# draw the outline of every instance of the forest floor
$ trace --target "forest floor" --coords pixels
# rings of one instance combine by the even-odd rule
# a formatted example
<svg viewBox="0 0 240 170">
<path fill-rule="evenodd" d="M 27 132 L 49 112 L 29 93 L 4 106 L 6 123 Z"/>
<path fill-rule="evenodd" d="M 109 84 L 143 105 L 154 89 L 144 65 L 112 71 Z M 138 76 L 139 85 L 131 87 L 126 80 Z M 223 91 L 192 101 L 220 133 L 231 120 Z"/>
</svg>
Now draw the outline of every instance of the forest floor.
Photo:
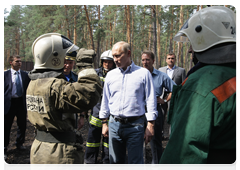
<svg viewBox="0 0 240 170">
<path fill-rule="evenodd" d="M 10 139 L 10 143 L 9 143 L 7 155 L 8 155 L 7 159 L 4 161 L 9 164 L 30 164 L 30 151 L 32 143 L 35 137 L 35 129 L 29 121 L 27 118 L 27 127 L 26 132 L 25 143 L 22 145 L 26 147 L 26 150 L 20 151 L 16 148 L 15 143 L 17 132 L 17 126 L 16 119 L 15 117 L 11 130 Z M 85 151 L 87 137 L 88 135 L 88 125 L 87 121 L 85 121 L 84 126 L 80 131 L 81 131 L 83 138 L 84 141 L 83 146 L 83 150 Z M 169 136 L 168 132 L 169 126 L 166 122 L 166 118 L 165 120 L 164 127 L 164 134 L 165 138 L 162 142 L 162 144 L 163 150 L 164 150 L 168 142 Z M 150 144 L 147 144 L 145 147 L 145 164 L 149 164 L 151 163 L 152 155 L 151 153 Z M 101 151 L 99 153 L 99 157 L 98 162 L 101 163 L 100 159 Z"/>
</svg>

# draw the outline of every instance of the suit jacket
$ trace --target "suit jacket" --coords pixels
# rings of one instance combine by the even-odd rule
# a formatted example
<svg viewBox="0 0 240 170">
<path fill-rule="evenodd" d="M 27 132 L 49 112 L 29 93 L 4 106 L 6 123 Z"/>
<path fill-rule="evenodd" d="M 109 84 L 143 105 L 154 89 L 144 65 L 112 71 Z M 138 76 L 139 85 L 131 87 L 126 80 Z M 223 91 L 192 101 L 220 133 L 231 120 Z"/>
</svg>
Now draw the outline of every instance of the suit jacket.
<svg viewBox="0 0 240 170">
<path fill-rule="evenodd" d="M 11 70 L 6 70 L 8 71 L 4 71 L 4 114 L 5 116 L 8 112 L 11 106 L 12 90 L 12 83 Z M 23 94 L 23 104 L 25 109 L 26 107 L 26 92 L 28 85 L 30 81 L 30 78 L 28 77 L 28 73 L 24 71 L 20 70 L 22 80 Z M 27 109 L 25 111 L 27 114 Z"/>
<path fill-rule="evenodd" d="M 175 66 L 177 67 L 175 68 L 172 76 L 172 80 L 178 85 L 179 85 L 185 80 L 186 74 L 185 69 L 180 67 Z M 161 71 L 167 74 L 167 66 L 159 68 L 159 71 Z"/>
</svg>

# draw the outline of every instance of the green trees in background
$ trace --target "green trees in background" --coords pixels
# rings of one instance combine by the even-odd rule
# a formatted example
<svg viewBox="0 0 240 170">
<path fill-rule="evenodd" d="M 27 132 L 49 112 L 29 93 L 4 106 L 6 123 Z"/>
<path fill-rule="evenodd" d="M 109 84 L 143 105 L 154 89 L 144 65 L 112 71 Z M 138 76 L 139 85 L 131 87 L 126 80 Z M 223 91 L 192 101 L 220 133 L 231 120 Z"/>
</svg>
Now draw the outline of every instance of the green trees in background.
<svg viewBox="0 0 240 170">
<path fill-rule="evenodd" d="M 4 17 L 4 67 L 9 67 L 7 60 L 12 54 L 18 54 L 23 57 L 22 61 L 33 61 L 31 47 L 34 40 L 39 36 L 46 33 L 55 32 L 65 35 L 81 48 L 95 49 L 97 55 L 94 62 L 95 68 L 99 66 L 99 59 L 102 52 L 112 48 L 113 44 L 119 41 L 127 41 L 131 46 L 132 58 L 136 65 L 141 65 L 141 52 L 146 49 L 151 50 L 155 53 L 155 69 L 166 65 L 165 61 L 167 53 L 174 52 L 177 57 L 177 65 L 184 68 L 188 71 L 193 66 L 188 53 L 189 43 L 178 43 L 172 40 L 174 36 L 184 23 L 195 11 L 208 7 L 205 5 L 200 6 L 192 5 L 107 5 L 102 6 L 98 5 L 12 5 L 12 9 L 8 16 Z M 226 6 L 235 11 L 236 9 L 232 6 Z M 9 11 L 4 10 L 4 14 Z"/>
</svg>

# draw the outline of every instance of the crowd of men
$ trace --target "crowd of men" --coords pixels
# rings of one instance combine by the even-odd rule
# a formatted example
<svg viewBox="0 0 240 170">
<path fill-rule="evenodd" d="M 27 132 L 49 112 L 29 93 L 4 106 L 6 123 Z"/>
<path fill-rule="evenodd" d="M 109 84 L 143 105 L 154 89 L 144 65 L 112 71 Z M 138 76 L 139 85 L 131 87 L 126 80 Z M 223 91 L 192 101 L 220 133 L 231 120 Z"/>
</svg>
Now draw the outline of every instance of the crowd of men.
<svg viewBox="0 0 240 170">
<path fill-rule="evenodd" d="M 113 45 L 112 49 L 103 52 L 100 58 L 101 66 L 97 70 L 93 69 L 94 50 L 80 49 L 67 38 L 57 33 L 50 33 L 42 35 L 33 42 L 32 51 L 35 62 L 34 69 L 28 73 L 20 70 L 21 64 L 21 59 L 17 54 L 10 58 L 11 69 L 4 72 L 4 156 L 7 157 L 7 149 L 10 131 L 14 117 L 17 117 L 18 129 L 16 143 L 17 149 L 25 149 L 23 145 L 25 136 L 26 124 L 26 115 L 36 129 L 36 136 L 31 148 L 30 163 L 35 164 L 96 164 L 100 149 L 102 143 L 102 156 L 101 160 L 103 164 L 143 164 L 143 144 L 150 143 L 152 155 L 152 164 L 193 164 L 234 163 L 236 159 L 236 16 L 234 12 L 225 7 L 214 6 L 197 11 L 183 26 L 173 39 L 181 42 L 190 41 L 191 45 L 189 50 L 195 65 L 186 75 L 185 69 L 175 66 L 176 58 L 175 53 L 169 53 L 166 57 L 167 66 L 157 69 L 153 67 L 155 60 L 154 52 L 147 50 L 143 51 L 141 55 L 142 67 L 136 65 L 131 58 L 131 49 L 128 43 L 121 41 Z M 84 123 L 84 117 L 88 118 L 89 128 L 85 153 L 83 152 L 81 136 L 77 135 L 78 130 L 82 128 Z M 162 152 L 163 127 L 165 115 L 171 127 L 169 130 L 170 138 L 165 150 Z M 79 70 L 78 75 L 71 71 L 75 63 Z"/>
</svg>

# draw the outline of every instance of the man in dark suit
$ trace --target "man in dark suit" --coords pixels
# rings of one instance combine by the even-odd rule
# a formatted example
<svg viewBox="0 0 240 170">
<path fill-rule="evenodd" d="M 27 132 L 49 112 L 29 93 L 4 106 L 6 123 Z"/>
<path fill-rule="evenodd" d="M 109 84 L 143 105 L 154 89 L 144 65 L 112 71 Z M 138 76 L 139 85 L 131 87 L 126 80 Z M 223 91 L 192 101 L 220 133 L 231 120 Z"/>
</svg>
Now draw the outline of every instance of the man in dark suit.
<svg viewBox="0 0 240 170">
<path fill-rule="evenodd" d="M 166 58 L 167 66 L 159 68 L 159 71 L 166 73 L 177 85 L 179 85 L 185 80 L 186 74 L 185 69 L 180 67 L 178 67 L 175 65 L 176 59 L 176 57 L 174 53 L 169 53 Z M 164 117 L 164 119 L 167 114 L 167 109 L 169 108 L 170 102 L 170 101 L 166 103 L 161 105 L 163 110 Z M 166 99 L 168 97 L 169 93 L 166 89 L 164 90 L 163 99 Z M 170 132 L 170 129 L 169 130 Z"/>
<path fill-rule="evenodd" d="M 11 128 L 15 115 L 17 118 L 17 123 L 18 127 L 17 132 L 16 147 L 21 150 L 26 149 L 22 146 L 25 140 L 26 122 L 26 116 L 27 112 L 26 107 L 26 91 L 30 80 L 27 73 L 21 70 L 20 69 L 22 64 L 21 61 L 21 57 L 17 55 L 13 55 L 15 56 L 10 56 L 10 61 L 11 69 L 8 70 L 4 72 L 4 157 L 6 158 L 7 147 L 9 143 L 10 133 Z"/>
</svg>

